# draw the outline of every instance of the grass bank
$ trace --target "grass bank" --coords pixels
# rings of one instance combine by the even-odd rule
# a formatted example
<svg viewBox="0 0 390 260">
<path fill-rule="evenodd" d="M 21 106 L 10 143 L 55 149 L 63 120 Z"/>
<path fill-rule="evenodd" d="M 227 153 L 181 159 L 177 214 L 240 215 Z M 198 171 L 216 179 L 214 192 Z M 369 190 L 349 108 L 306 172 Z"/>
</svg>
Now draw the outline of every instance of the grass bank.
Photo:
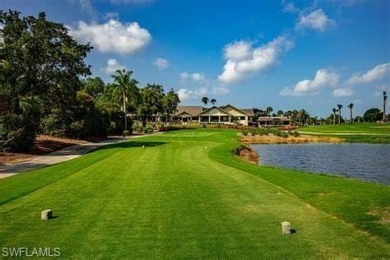
<svg viewBox="0 0 390 260">
<path fill-rule="evenodd" d="M 383 124 L 369 123 L 356 123 L 352 124 L 332 125 L 307 126 L 300 128 L 300 132 L 303 132 L 308 134 L 319 135 L 333 136 L 342 137 L 345 141 L 350 142 L 355 142 L 378 143 L 390 143 L 390 123 Z"/>
<path fill-rule="evenodd" d="M 26 174 L 0 180 L 0 245 L 8 247 L 55 247 L 61 249 L 61 257 L 66 258 L 230 258 L 287 258 L 291 259 L 314 258 L 389 258 L 389 224 L 380 222 L 385 210 L 389 209 L 389 187 L 338 178 L 308 174 L 247 164 L 232 154 L 231 150 L 237 146 L 237 131 L 198 129 L 162 134 L 105 147 L 80 158 Z M 39 220 L 41 209 L 52 208 L 57 218 L 47 222 Z M 293 235 L 281 235 L 281 221 L 290 221 L 297 233 Z"/>
</svg>

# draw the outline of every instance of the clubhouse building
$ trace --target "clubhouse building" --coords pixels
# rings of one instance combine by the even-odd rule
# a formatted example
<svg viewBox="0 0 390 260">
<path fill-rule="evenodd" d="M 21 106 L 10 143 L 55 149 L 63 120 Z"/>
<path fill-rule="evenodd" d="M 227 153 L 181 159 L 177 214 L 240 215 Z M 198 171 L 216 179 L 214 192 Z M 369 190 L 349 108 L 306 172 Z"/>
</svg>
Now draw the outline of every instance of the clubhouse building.
<svg viewBox="0 0 390 260">
<path fill-rule="evenodd" d="M 203 123 L 210 124 L 237 124 L 241 125 L 246 126 L 253 124 L 253 120 L 254 114 L 253 109 L 244 109 L 238 108 L 228 104 L 229 105 L 219 107 L 215 106 L 206 109 L 200 106 L 178 106 L 177 111 L 173 116 L 172 120 L 176 122 L 187 123 L 197 123 L 201 124 Z"/>
</svg>

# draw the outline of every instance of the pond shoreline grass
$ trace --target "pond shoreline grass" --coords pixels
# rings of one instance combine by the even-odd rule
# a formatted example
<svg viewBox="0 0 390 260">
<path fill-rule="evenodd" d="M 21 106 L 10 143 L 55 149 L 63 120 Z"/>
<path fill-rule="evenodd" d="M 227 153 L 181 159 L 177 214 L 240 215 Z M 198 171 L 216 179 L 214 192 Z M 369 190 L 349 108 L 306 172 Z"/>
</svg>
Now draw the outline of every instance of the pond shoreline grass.
<svg viewBox="0 0 390 260">
<path fill-rule="evenodd" d="M 61 258 L 195 258 L 287 258 L 291 259 L 314 258 L 366 258 L 385 259 L 390 257 L 389 224 L 380 223 L 382 213 L 389 207 L 390 196 L 389 187 L 346 179 L 308 174 L 287 170 L 248 164 L 231 152 L 241 144 L 237 139 L 237 130 L 197 129 L 193 130 L 171 132 L 161 135 L 147 137 L 105 147 L 77 159 L 24 174 L 0 180 L 0 242 L 1 246 L 52 247 L 61 247 Z M 39 211 L 50 207 L 58 218 L 46 223 L 39 220 Z M 280 225 L 281 221 L 290 221 L 297 233 L 290 236 L 282 235 Z"/>
<path fill-rule="evenodd" d="M 299 129 L 302 133 L 320 136 L 339 137 L 345 140 L 345 142 L 375 143 L 379 143 L 390 144 L 390 123 L 383 124 L 369 123 L 355 123 L 353 124 L 331 125 L 305 126 Z"/>
</svg>

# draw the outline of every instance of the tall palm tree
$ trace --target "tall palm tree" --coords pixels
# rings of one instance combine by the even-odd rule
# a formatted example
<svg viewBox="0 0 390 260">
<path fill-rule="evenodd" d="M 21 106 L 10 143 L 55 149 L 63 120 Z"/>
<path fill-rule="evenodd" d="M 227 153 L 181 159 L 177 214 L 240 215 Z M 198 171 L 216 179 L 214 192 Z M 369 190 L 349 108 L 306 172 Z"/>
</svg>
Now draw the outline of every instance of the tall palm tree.
<svg viewBox="0 0 390 260">
<path fill-rule="evenodd" d="M 339 120 L 338 118 L 339 124 L 340 126 L 341 124 L 341 110 L 343 107 L 343 105 L 339 104 L 337 104 L 339 115 Z"/>
<path fill-rule="evenodd" d="M 127 71 L 123 68 L 122 70 L 118 69 L 112 77 L 117 88 L 118 94 L 121 95 L 122 100 L 123 104 L 124 122 L 124 131 L 128 131 L 127 122 L 127 106 L 126 102 L 128 101 L 128 96 L 138 90 L 136 86 L 138 83 L 135 79 L 131 79 L 131 78 L 133 71 Z"/>
<path fill-rule="evenodd" d="M 204 103 L 204 107 L 206 107 L 207 103 L 208 105 L 209 99 L 208 97 L 202 97 L 201 102 Z"/>
<path fill-rule="evenodd" d="M 271 114 L 273 110 L 273 108 L 269 106 L 269 107 L 266 108 L 267 115 L 270 116 L 271 116 Z"/>
<path fill-rule="evenodd" d="M 214 106 L 217 101 L 217 100 L 213 98 L 213 99 L 210 100 L 210 103 Z"/>
<path fill-rule="evenodd" d="M 348 107 L 350 110 L 350 122 L 352 125 L 353 121 L 353 113 L 352 112 L 354 104 L 352 103 L 351 102 L 348 106 Z"/>
<path fill-rule="evenodd" d="M 333 115 L 333 125 L 337 124 L 335 123 L 336 119 L 336 115 L 337 109 L 335 108 L 332 109 Z"/>
<path fill-rule="evenodd" d="M 383 91 L 383 116 L 382 121 L 385 122 L 386 120 L 386 111 L 387 99 L 387 95 L 386 91 Z"/>
</svg>

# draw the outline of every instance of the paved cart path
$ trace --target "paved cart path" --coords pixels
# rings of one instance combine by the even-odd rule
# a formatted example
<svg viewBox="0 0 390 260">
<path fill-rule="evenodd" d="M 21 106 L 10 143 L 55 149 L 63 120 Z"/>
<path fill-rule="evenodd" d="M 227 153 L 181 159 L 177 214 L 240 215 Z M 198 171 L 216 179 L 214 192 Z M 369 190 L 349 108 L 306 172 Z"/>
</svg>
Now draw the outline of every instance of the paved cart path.
<svg viewBox="0 0 390 260">
<path fill-rule="evenodd" d="M 71 146 L 51 153 L 47 155 L 43 155 L 35 157 L 33 159 L 17 163 L 11 163 L 0 165 L 0 179 L 6 178 L 23 172 L 55 164 L 73 159 L 79 157 L 100 147 L 107 145 L 126 141 L 128 139 L 144 137 L 146 135 L 137 135 L 126 138 L 113 138 L 105 140 L 101 142 L 93 143 L 88 143 L 76 145 Z"/>
</svg>

